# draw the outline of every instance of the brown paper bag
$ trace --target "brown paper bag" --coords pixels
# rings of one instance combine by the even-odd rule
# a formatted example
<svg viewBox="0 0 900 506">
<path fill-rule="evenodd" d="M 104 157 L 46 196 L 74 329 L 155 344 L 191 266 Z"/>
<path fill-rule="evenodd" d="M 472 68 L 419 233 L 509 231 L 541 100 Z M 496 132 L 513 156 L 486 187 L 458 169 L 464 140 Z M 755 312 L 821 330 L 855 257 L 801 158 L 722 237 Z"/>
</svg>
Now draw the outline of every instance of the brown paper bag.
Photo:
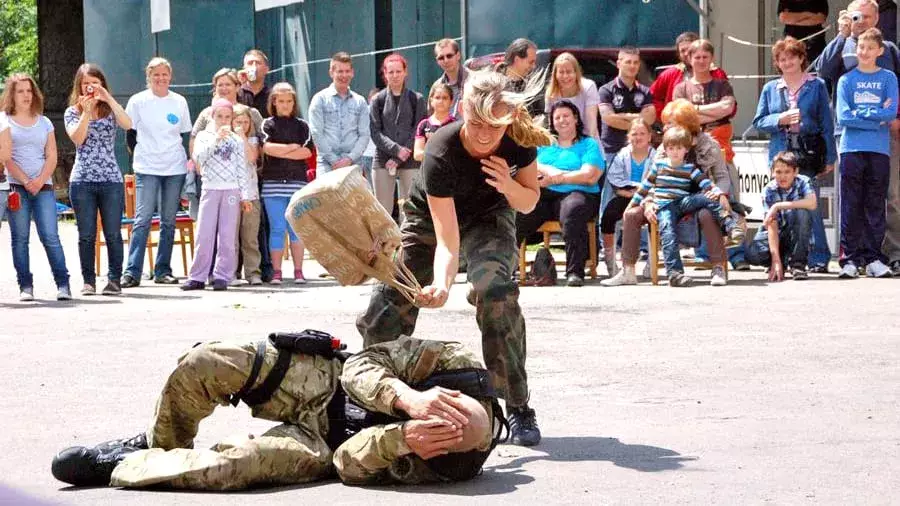
<svg viewBox="0 0 900 506">
<path fill-rule="evenodd" d="M 343 285 L 358 285 L 372 277 L 398 289 L 411 302 L 422 289 L 414 277 L 402 263 L 395 263 L 394 259 L 402 245 L 399 227 L 375 198 L 357 166 L 350 166 L 319 175 L 315 180 L 293 195 L 285 214 L 287 221 L 316 260 Z"/>
</svg>

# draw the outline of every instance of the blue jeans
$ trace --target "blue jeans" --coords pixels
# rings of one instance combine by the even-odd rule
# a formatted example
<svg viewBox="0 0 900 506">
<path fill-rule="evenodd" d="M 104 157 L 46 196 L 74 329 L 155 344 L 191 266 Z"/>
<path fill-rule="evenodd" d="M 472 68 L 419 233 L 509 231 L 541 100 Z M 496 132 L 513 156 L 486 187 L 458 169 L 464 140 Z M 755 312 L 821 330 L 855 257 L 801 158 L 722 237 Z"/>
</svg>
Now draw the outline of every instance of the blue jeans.
<svg viewBox="0 0 900 506">
<path fill-rule="evenodd" d="M 811 211 L 812 226 L 811 235 L 811 245 L 808 259 L 809 267 L 823 266 L 827 266 L 831 259 L 831 252 L 829 248 L 823 219 L 817 208 L 816 210 Z M 820 194 L 819 185 L 811 177 L 810 182 L 818 200 Z"/>
<path fill-rule="evenodd" d="M 33 278 L 30 268 L 29 245 L 31 219 L 35 221 L 39 238 L 46 252 L 57 287 L 68 287 L 69 277 L 66 265 L 63 248 L 59 240 L 55 194 L 51 186 L 46 186 L 36 195 L 32 195 L 20 185 L 12 185 L 12 190 L 19 194 L 21 203 L 20 210 L 9 213 L 13 261 L 20 289 L 33 287 Z"/>
<path fill-rule="evenodd" d="M 78 242 L 81 271 L 85 284 L 96 285 L 95 258 L 95 243 L 97 231 L 97 216 L 99 210 L 108 256 L 108 269 L 107 280 L 119 282 L 122 274 L 124 252 L 121 231 L 122 214 L 124 209 L 124 183 L 114 182 L 93 183 L 89 182 L 70 182 L 69 195 L 75 214 L 79 238 Z"/>
<path fill-rule="evenodd" d="M 805 268 L 807 265 L 812 223 L 814 219 L 813 212 L 805 209 L 793 209 L 782 212 L 787 225 L 779 229 L 779 253 L 783 266 L 794 268 Z M 767 228 L 760 228 L 747 248 L 746 255 L 747 261 L 754 265 L 771 266 L 772 254 L 769 248 Z"/>
<path fill-rule="evenodd" d="M 361 171 L 367 182 L 370 190 L 373 190 L 372 181 L 372 170 L 374 158 L 369 156 L 362 156 L 360 159 L 358 164 L 361 170 Z"/>
<path fill-rule="evenodd" d="M 154 278 L 172 274 L 171 257 L 174 240 L 176 214 L 180 206 L 180 197 L 185 175 L 161 176 L 142 174 L 135 174 L 136 202 L 136 209 L 131 241 L 129 247 L 128 265 L 125 272 L 134 279 L 139 280 L 143 269 L 144 257 L 154 211 L 159 203 L 160 228 L 156 262 L 154 268 Z"/>
<path fill-rule="evenodd" d="M 285 217 L 285 212 L 290 201 L 290 197 L 264 197 L 265 209 L 268 219 L 270 232 L 268 240 L 268 245 L 271 250 L 283 250 L 285 246 L 284 241 L 285 232 L 289 233 L 290 242 L 294 243 L 300 240 L 289 225 Z"/>
<path fill-rule="evenodd" d="M 681 218 L 687 214 L 692 213 L 704 208 L 709 209 L 714 217 L 718 217 L 723 209 L 717 201 L 712 200 L 700 193 L 694 193 L 670 203 L 658 211 L 660 241 L 664 255 L 666 270 L 668 275 L 678 272 L 683 273 L 684 269 L 680 254 L 680 247 L 677 235 L 677 225 Z"/>
</svg>

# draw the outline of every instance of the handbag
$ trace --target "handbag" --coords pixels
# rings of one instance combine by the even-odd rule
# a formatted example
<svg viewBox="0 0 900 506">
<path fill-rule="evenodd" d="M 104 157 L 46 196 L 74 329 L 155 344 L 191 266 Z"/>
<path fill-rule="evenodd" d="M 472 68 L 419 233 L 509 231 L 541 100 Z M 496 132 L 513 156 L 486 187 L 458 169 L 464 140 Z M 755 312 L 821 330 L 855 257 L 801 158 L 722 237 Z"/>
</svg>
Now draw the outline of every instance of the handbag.
<svg viewBox="0 0 900 506">
<path fill-rule="evenodd" d="M 821 133 L 807 134 L 803 134 L 789 131 L 785 128 L 787 150 L 796 154 L 799 159 L 799 170 L 800 174 L 813 178 L 823 171 L 825 166 L 826 152 L 825 141 Z M 781 87 L 781 93 L 783 101 L 786 107 L 791 106 L 785 89 Z"/>
</svg>

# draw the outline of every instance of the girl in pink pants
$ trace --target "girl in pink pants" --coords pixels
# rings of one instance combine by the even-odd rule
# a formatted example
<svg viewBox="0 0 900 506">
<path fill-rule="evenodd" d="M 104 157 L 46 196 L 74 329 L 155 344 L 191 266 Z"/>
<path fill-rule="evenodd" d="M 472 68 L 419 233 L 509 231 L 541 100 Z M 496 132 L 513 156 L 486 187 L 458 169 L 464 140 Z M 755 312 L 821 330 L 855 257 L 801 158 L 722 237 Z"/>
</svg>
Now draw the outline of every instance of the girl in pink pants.
<svg viewBox="0 0 900 506">
<path fill-rule="evenodd" d="M 196 136 L 192 158 L 197 161 L 197 168 L 202 178 L 202 193 L 200 198 L 196 238 L 197 246 L 188 280 L 181 286 L 181 290 L 199 290 L 203 288 L 214 259 L 213 280 L 213 289 L 218 291 L 226 289 L 235 272 L 237 264 L 237 248 L 236 233 L 241 211 L 248 212 L 251 208 L 248 177 L 245 167 L 244 142 L 232 131 L 233 105 L 226 99 L 217 99 L 212 103 L 214 124 Z M 216 243 L 218 247 L 213 260 L 213 253 Z"/>
</svg>

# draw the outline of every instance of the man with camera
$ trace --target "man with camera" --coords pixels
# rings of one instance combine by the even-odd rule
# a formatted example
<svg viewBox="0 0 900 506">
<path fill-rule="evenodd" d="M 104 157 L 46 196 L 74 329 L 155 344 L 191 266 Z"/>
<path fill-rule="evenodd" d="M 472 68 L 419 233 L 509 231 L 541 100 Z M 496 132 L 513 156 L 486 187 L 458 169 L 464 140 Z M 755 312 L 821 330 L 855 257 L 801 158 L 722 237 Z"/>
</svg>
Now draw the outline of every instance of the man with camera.
<svg viewBox="0 0 900 506">
<path fill-rule="evenodd" d="M 876 26 L 879 20 L 879 3 L 875 0 L 854 0 L 848 6 L 847 10 L 840 12 L 838 20 L 839 33 L 827 46 L 816 62 L 816 72 L 834 89 L 837 85 L 839 78 L 856 67 L 858 63 L 856 55 L 857 38 L 865 31 Z M 885 238 L 881 249 L 887 258 L 893 275 L 900 275 L 900 120 L 896 119 L 890 123 L 891 139 L 890 178 L 886 211 L 886 223 Z M 900 70 L 900 50 L 894 42 L 885 39 L 883 45 L 884 51 L 876 60 L 876 66 L 896 73 Z M 840 137 L 842 129 L 835 129 L 835 137 Z"/>
</svg>

